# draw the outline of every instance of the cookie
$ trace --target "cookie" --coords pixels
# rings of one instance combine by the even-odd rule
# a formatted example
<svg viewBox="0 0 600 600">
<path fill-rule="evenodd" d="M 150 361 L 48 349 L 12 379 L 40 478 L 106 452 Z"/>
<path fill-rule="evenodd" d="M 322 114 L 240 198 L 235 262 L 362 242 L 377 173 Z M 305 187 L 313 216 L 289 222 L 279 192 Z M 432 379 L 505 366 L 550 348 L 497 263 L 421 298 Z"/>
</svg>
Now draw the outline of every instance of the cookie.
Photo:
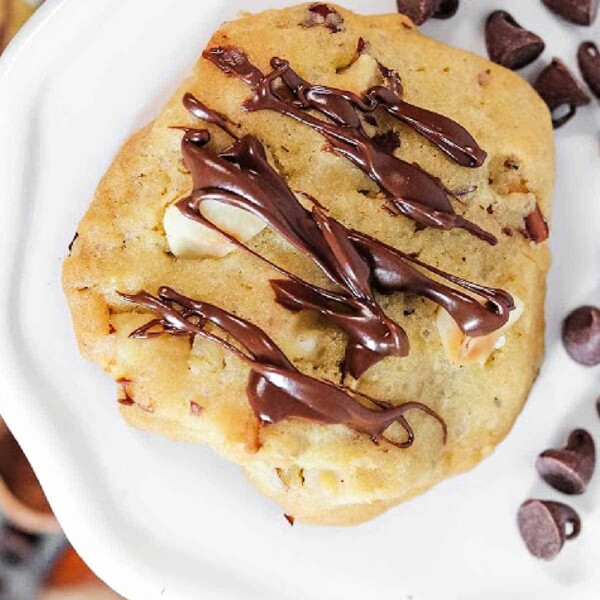
<svg viewBox="0 0 600 600">
<path fill-rule="evenodd" d="M 242 466 L 253 483 L 299 521 L 325 524 L 351 524 L 369 519 L 452 475 L 473 467 L 505 437 L 526 400 L 543 356 L 545 278 L 550 263 L 547 245 L 554 174 L 552 127 L 547 107 L 522 78 L 481 58 L 427 38 L 403 15 L 360 16 L 333 5 L 314 4 L 244 16 L 220 27 L 193 70 L 155 121 L 130 138 L 101 182 L 64 263 L 64 286 L 82 354 L 99 363 L 115 379 L 121 415 L 133 426 L 181 440 L 205 443 Z"/>
<path fill-rule="evenodd" d="M 34 12 L 35 8 L 31 5 L 23 0 L 0 0 L 0 52 L 2 52 L 11 40 Z"/>
</svg>

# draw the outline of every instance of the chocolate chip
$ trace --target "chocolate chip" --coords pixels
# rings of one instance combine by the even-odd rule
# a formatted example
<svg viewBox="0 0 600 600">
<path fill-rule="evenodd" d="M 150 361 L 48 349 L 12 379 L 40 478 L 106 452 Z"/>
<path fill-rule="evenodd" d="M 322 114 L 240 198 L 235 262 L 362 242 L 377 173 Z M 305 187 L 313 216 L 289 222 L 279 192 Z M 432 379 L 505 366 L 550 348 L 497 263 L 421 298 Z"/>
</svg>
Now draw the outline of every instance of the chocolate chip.
<svg viewBox="0 0 600 600">
<path fill-rule="evenodd" d="M 367 112 L 364 116 L 365 121 L 372 126 L 377 127 L 378 127 L 378 123 L 376 118 L 372 115 L 368 113 Z"/>
<path fill-rule="evenodd" d="M 362 37 L 360 37 L 357 43 L 357 47 L 356 52 L 360 57 L 369 47 L 369 42 L 367 41 Z"/>
<path fill-rule="evenodd" d="M 445 4 L 447 3 L 440 0 L 397 0 L 397 4 L 398 12 L 406 15 L 417 25 L 421 25 L 430 18 L 440 9 L 442 3 Z"/>
<path fill-rule="evenodd" d="M 590 41 L 582 43 L 579 48 L 577 57 L 582 76 L 595 96 L 600 99 L 600 53 L 595 43 Z"/>
<path fill-rule="evenodd" d="M 455 15 L 459 8 L 459 0 L 441 0 L 437 9 L 433 14 L 431 18 L 440 19 L 449 19 Z"/>
<path fill-rule="evenodd" d="M 580 494 L 584 492 L 593 474 L 595 465 L 595 445 L 593 439 L 589 433 L 581 428 L 570 433 L 565 449 L 549 449 L 540 454 L 536 462 L 536 467 L 541 477 L 554 488 L 567 494 Z"/>
<path fill-rule="evenodd" d="M 595 19 L 597 12 L 599 0 L 543 0 L 544 4 L 551 10 L 564 19 L 573 23 L 581 25 L 591 25 Z"/>
<path fill-rule="evenodd" d="M 507 158 L 504 163 L 504 167 L 509 170 L 519 170 L 520 166 L 518 162 L 514 159 L 510 158 Z"/>
<path fill-rule="evenodd" d="M 524 67 L 537 59 L 544 49 L 545 45 L 542 39 L 534 33 L 525 29 L 506 11 L 498 10 L 490 14 L 486 22 L 485 35 L 488 54 L 491 60 L 507 68 L 515 70 Z"/>
<path fill-rule="evenodd" d="M 378 61 L 378 68 L 384 80 L 385 86 L 401 98 L 404 92 L 401 78 L 398 72 L 385 66 L 385 65 Z"/>
<path fill-rule="evenodd" d="M 391 154 L 401 146 L 400 134 L 396 131 L 391 129 L 385 132 L 376 134 L 371 138 L 376 145 L 381 148 L 388 153 Z"/>
<path fill-rule="evenodd" d="M 540 73 L 534 85 L 536 90 L 551 110 L 553 126 L 557 128 L 569 121 L 575 114 L 577 107 L 589 104 L 591 100 L 589 96 L 560 59 L 554 58 L 550 64 Z M 568 106 L 568 112 L 564 114 L 559 114 L 559 109 L 564 109 Z"/>
<path fill-rule="evenodd" d="M 531 554 L 538 558 L 546 560 L 551 560 L 556 557 L 562 548 L 566 540 L 571 540 L 577 537 L 581 530 L 581 524 L 579 516 L 571 507 L 558 502 L 530 499 L 521 505 L 518 512 L 518 524 L 521 536 Z M 568 525 L 573 529 L 567 532 Z"/>
<path fill-rule="evenodd" d="M 293 516 L 286 514 L 284 514 L 285 519 L 286 519 L 290 526 L 294 526 L 295 519 Z"/>
<path fill-rule="evenodd" d="M 563 343 L 568 354 L 577 362 L 586 366 L 593 366 L 600 363 L 600 310 L 592 306 L 583 306 L 576 309 L 569 314 L 563 323 L 562 334 Z"/>
<path fill-rule="evenodd" d="M 343 27 L 344 20 L 340 13 L 332 7 L 326 4 L 315 3 L 308 7 L 308 16 L 302 24 L 303 27 L 310 28 L 321 25 L 325 26 L 333 33 L 337 33 L 341 31 Z"/>
</svg>

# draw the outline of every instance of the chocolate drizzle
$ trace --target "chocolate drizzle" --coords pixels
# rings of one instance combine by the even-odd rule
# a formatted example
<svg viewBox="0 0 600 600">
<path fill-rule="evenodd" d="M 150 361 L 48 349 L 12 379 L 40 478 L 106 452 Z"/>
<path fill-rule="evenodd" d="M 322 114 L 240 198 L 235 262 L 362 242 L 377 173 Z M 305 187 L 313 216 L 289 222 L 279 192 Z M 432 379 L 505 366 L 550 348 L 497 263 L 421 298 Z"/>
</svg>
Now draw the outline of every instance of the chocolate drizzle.
<svg viewBox="0 0 600 600">
<path fill-rule="evenodd" d="M 366 234 L 346 227 L 328 214 L 327 209 L 307 194 L 303 194 L 313 205 L 307 210 L 268 162 L 264 147 L 255 136 L 235 134 L 240 126 L 188 93 L 182 101 L 192 115 L 225 131 L 236 141 L 220 153 L 208 148 L 209 130 L 183 127 L 182 153 L 193 180 L 192 194 L 176 203 L 182 214 L 225 236 L 228 240 L 263 261 L 285 277 L 270 281 L 277 301 L 290 310 L 314 310 L 323 315 L 348 334 L 344 368 L 356 379 L 385 356 L 405 356 L 409 350 L 406 332 L 381 309 L 375 294 L 411 293 L 433 301 L 449 313 L 464 334 L 473 337 L 488 335 L 504 326 L 515 303 L 508 293 L 464 280 L 418 260 Z M 397 134 L 371 140 L 363 128 L 363 120 L 374 123 L 374 111 L 381 108 L 416 131 L 462 167 L 478 167 L 487 156 L 465 129 L 446 117 L 406 103 L 402 98 L 402 83 L 397 73 L 379 65 L 386 86 L 374 86 L 362 97 L 342 90 L 312 85 L 300 78 L 285 61 L 275 58 L 270 62 L 274 70 L 265 77 L 238 48 L 213 48 L 204 55 L 226 73 L 235 75 L 257 92 L 245 105 L 248 110 L 275 110 L 307 125 L 326 137 L 332 149 L 360 168 L 384 190 L 394 215 L 405 214 L 420 225 L 445 229 L 462 228 L 494 245 L 496 238 L 455 213 L 449 199 L 451 195 L 438 179 L 392 155 L 399 141 Z M 128 301 L 159 314 L 129 336 L 144 339 L 165 335 L 188 337 L 192 343 L 196 335 L 214 341 L 250 366 L 246 391 L 251 408 L 262 424 L 276 423 L 292 417 L 328 424 L 342 424 L 368 436 L 376 443 L 382 438 L 403 449 L 413 444 L 414 433 L 404 414 L 415 409 L 434 417 L 442 426 L 445 443 L 447 434 L 445 421 L 424 403 L 408 401 L 396 407 L 341 385 L 316 379 L 299 371 L 261 328 L 214 305 L 184 296 L 167 287 L 161 287 L 156 297 L 145 292 L 122 296 Z M 202 202 L 218 201 L 256 215 L 301 252 L 311 258 L 337 289 L 327 289 L 310 283 L 284 269 L 209 221 L 202 213 Z M 406 440 L 398 442 L 383 435 L 396 422 L 406 432 Z M 237 341 L 235 345 L 205 327 L 210 322 Z M 197 416 L 202 410 L 192 403 L 190 411 Z"/>
<path fill-rule="evenodd" d="M 373 88 L 367 94 L 374 104 L 380 106 L 393 116 L 410 127 L 435 145 L 461 166 L 473 168 L 482 166 L 487 156 L 468 132 L 459 124 L 444 116 L 408 103 L 400 98 L 391 90 L 381 85 Z"/>
<path fill-rule="evenodd" d="M 456 214 L 449 200 L 451 194 L 440 181 L 415 164 L 405 162 L 382 148 L 367 136 L 362 126 L 361 115 L 370 115 L 380 107 L 427 139 L 461 166 L 476 167 L 483 165 L 486 154 L 464 128 L 446 117 L 406 103 L 400 96 L 402 89 L 396 74 L 382 66 L 382 73 L 389 87 L 374 86 L 362 97 L 347 91 L 308 83 L 291 69 L 287 61 L 277 58 L 271 60 L 272 72 L 263 76 L 256 66 L 251 64 L 241 49 L 232 47 L 220 47 L 207 50 L 203 56 L 227 74 L 235 75 L 250 85 L 256 94 L 244 104 L 247 111 L 271 110 L 292 118 L 310 127 L 325 137 L 334 151 L 348 159 L 379 185 L 396 213 L 404 215 L 422 225 L 446 230 L 460 228 L 491 244 L 498 243 L 496 238 L 473 223 Z M 327 119 L 319 118 L 309 111 L 317 111 Z M 284 87 L 276 88 L 276 82 L 283 83 Z"/>
<path fill-rule="evenodd" d="M 224 235 L 233 243 L 244 248 L 279 271 L 291 280 L 271 282 L 279 302 L 292 310 L 309 309 L 319 311 L 343 329 L 350 337 L 345 365 L 354 377 L 359 377 L 368 367 L 388 355 L 405 356 L 408 352 L 408 343 L 405 332 L 393 321 L 387 317 L 376 302 L 370 283 L 370 271 L 367 263 L 350 242 L 342 225 L 327 216 L 322 208 L 316 205 L 309 212 L 299 203 L 285 182 L 272 168 L 267 161 L 262 144 L 253 136 L 245 136 L 218 156 L 205 147 L 211 136 L 206 130 L 189 130 L 183 136 L 182 149 L 185 163 L 192 174 L 194 189 L 191 195 L 176 204 L 183 214 Z M 266 259 L 217 227 L 202 215 L 201 204 L 208 200 L 217 201 L 243 209 L 261 218 L 299 250 L 313 259 L 331 281 L 342 288 L 343 292 L 331 291 L 309 284 Z"/>
<path fill-rule="evenodd" d="M 236 125 L 227 116 L 212 109 L 207 106 L 190 93 L 185 93 L 182 101 L 185 108 L 194 116 L 198 119 L 215 125 L 222 129 L 232 137 L 237 139 L 237 135 L 233 132 L 229 126 L 231 124 Z"/>
<path fill-rule="evenodd" d="M 234 47 L 214 47 L 209 52 L 209 57 L 205 52 L 204 56 L 219 67 L 224 73 L 234 75 L 249 85 L 255 87 L 259 86 L 263 79 L 263 74 L 258 68 L 251 64 L 246 55 L 242 50 Z"/>
<path fill-rule="evenodd" d="M 415 441 L 413 432 L 404 415 L 411 410 L 419 410 L 435 418 L 443 428 L 444 443 L 447 435 L 446 424 L 440 416 L 427 406 L 419 402 L 408 402 L 395 406 L 335 384 L 313 378 L 298 371 L 274 342 L 264 331 L 255 325 L 214 305 L 185 297 L 167 287 L 160 287 L 157 298 L 145 292 L 134 295 L 121 295 L 128 301 L 158 313 L 161 318 L 152 321 L 130 334 L 130 338 L 145 339 L 165 334 L 181 336 L 199 336 L 214 341 L 249 365 L 251 369 L 246 390 L 250 406 L 262 424 L 277 423 L 288 418 L 301 418 L 325 424 L 343 424 L 358 432 L 369 435 L 375 443 L 383 439 L 401 448 L 409 447 Z M 398 442 L 382 436 L 393 423 L 400 423 L 407 435 L 406 441 Z M 226 332 L 242 346 L 241 350 L 216 334 L 206 331 L 204 327 L 209 322 Z M 363 405 L 358 398 L 368 402 L 372 408 Z"/>
<path fill-rule="evenodd" d="M 245 249 L 283 274 L 288 279 L 271 281 L 278 302 L 291 310 L 314 310 L 324 315 L 349 335 L 344 368 L 357 379 L 371 366 L 386 356 L 405 356 L 408 352 L 408 341 L 404 330 L 386 315 L 377 302 L 375 293 L 409 292 L 428 298 L 448 311 L 466 335 L 475 336 L 487 335 L 505 325 L 513 305 L 512 298 L 506 292 L 473 284 L 427 265 L 365 234 L 347 228 L 327 214 L 326 210 L 313 199 L 312 211 L 304 208 L 281 177 L 268 163 L 262 144 L 254 136 L 244 136 L 218 155 L 206 147 L 210 137 L 209 131 L 188 129 L 182 138 L 182 150 L 185 164 L 192 174 L 193 191 L 190 196 L 178 202 L 177 206 L 184 215 L 222 234 L 233 243 Z M 247 211 L 261 218 L 297 249 L 310 257 L 341 291 L 329 290 L 310 284 L 275 264 L 219 228 L 202 215 L 201 204 L 207 200 L 218 201 Z M 484 305 L 462 292 L 433 279 L 416 269 L 414 264 L 481 297 L 486 301 Z"/>
<path fill-rule="evenodd" d="M 182 214 L 215 231 L 278 271 L 284 278 L 270 281 L 277 301 L 292 311 L 309 310 L 320 312 L 348 334 L 344 368 L 356 379 L 385 356 L 406 356 L 409 342 L 403 329 L 383 312 L 375 294 L 410 293 L 432 300 L 450 314 L 464 334 L 473 337 L 488 335 L 505 325 L 514 306 L 512 296 L 501 290 L 482 286 L 444 272 L 359 231 L 348 228 L 328 214 L 327 209 L 307 194 L 303 194 L 313 205 L 307 210 L 268 162 L 264 147 L 254 135 L 237 136 L 238 125 L 187 93 L 182 101 L 192 115 L 227 132 L 236 141 L 219 153 L 208 148 L 209 130 L 183 127 L 182 153 L 193 180 L 192 194 L 176 203 Z M 265 76 L 249 61 L 242 50 L 235 48 L 213 48 L 204 55 L 225 73 L 234 75 L 255 89 L 255 96 L 245 104 L 246 110 L 274 110 L 307 125 L 325 137 L 334 151 L 350 160 L 379 185 L 388 198 L 393 215 L 404 214 L 421 225 L 445 229 L 461 228 L 494 245 L 496 238 L 455 213 L 449 199 L 451 195 L 438 179 L 393 155 L 397 138 L 371 140 L 364 130 L 363 121 L 374 122 L 374 111 L 381 108 L 416 131 L 462 167 L 481 167 L 487 155 L 463 127 L 443 116 L 406 103 L 402 98 L 402 83 L 397 73 L 379 65 L 386 86 L 374 86 L 362 97 L 342 90 L 308 84 L 283 61 L 275 57 L 271 62 L 274 71 Z M 277 423 L 288 418 L 301 418 L 325 424 L 343 424 L 370 437 L 376 443 L 382 438 L 403 449 L 413 444 L 414 433 L 404 414 L 417 409 L 435 418 L 443 428 L 444 443 L 448 432 L 443 418 L 421 402 L 407 402 L 395 407 L 339 384 L 316 379 L 300 372 L 261 328 L 214 305 L 180 295 L 169 287 L 160 287 L 157 297 L 144 292 L 122 297 L 159 315 L 132 333 L 129 337 L 146 339 L 165 334 L 193 338 L 199 336 L 214 341 L 250 366 L 246 391 L 251 408 L 261 424 Z M 207 219 L 202 212 L 203 201 L 218 201 L 256 215 L 300 251 L 312 259 L 337 289 L 327 289 L 310 283 L 279 266 Z M 407 438 L 400 443 L 383 436 L 394 422 L 404 428 Z M 243 348 L 204 328 L 210 322 L 236 341 Z"/>
</svg>

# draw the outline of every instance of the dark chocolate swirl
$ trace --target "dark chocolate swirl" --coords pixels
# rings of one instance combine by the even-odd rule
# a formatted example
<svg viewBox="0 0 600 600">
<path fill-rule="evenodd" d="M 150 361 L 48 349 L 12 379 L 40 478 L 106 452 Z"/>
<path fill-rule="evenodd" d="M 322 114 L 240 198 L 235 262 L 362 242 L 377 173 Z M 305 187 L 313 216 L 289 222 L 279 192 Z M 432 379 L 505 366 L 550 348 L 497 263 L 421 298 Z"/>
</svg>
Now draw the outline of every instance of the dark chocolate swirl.
<svg viewBox="0 0 600 600">
<path fill-rule="evenodd" d="M 382 107 L 390 114 L 413 129 L 431 142 L 461 166 L 465 167 L 474 168 L 482 166 L 487 156 L 467 130 L 454 121 L 442 115 L 408 103 L 403 100 L 394 92 L 388 88 L 381 86 L 377 86 L 368 91 L 368 95 L 374 104 Z"/>
<path fill-rule="evenodd" d="M 214 47 L 209 52 L 211 57 L 205 56 L 220 68 L 224 73 L 234 75 L 246 83 L 253 87 L 257 87 L 261 82 L 263 78 L 263 74 L 258 68 L 251 64 L 246 55 L 241 49 L 233 47 Z"/>
<path fill-rule="evenodd" d="M 446 424 L 440 416 L 426 405 L 419 402 L 408 402 L 395 406 L 333 383 L 313 378 L 298 371 L 276 344 L 262 329 L 246 320 L 211 304 L 186 297 L 167 287 L 160 287 L 157 297 L 144 292 L 133 295 L 121 295 L 128 301 L 156 312 L 160 316 L 130 334 L 131 338 L 145 339 L 165 334 L 180 336 L 199 336 L 214 341 L 246 363 L 251 369 L 246 390 L 251 409 L 262 424 L 273 424 L 289 418 L 301 418 L 324 424 L 342 424 L 358 432 L 368 435 L 376 443 L 383 439 L 401 448 L 409 447 L 414 442 L 414 433 L 405 416 L 409 410 L 419 410 L 435 418 L 441 425 L 445 443 L 447 434 Z M 407 435 L 407 440 L 398 442 L 382 436 L 393 423 L 401 424 Z M 234 338 L 246 351 L 241 350 L 219 336 L 203 329 L 209 321 Z M 372 409 L 363 405 L 358 398 L 369 403 Z"/>
<path fill-rule="evenodd" d="M 465 334 L 472 336 L 486 335 L 505 325 L 513 305 L 512 297 L 505 292 L 471 283 L 438 270 L 358 231 L 350 230 L 328 215 L 325 209 L 315 202 L 311 211 L 304 208 L 284 181 L 268 162 L 262 144 L 252 136 L 244 136 L 218 155 L 206 147 L 210 137 L 208 131 L 187 129 L 182 140 L 182 150 L 185 163 L 193 177 L 193 193 L 176 204 L 183 214 L 218 232 L 272 266 L 289 279 L 271 281 L 277 301 L 291 310 L 314 310 L 324 315 L 347 333 L 349 337 L 344 366 L 353 377 L 358 378 L 371 366 L 386 356 L 405 356 L 408 352 L 408 342 L 404 330 L 384 313 L 374 296 L 376 291 L 387 294 L 397 291 L 412 293 L 428 298 L 448 311 Z M 247 211 L 261 218 L 296 248 L 310 257 L 333 282 L 342 288 L 342 292 L 329 290 L 310 284 L 273 263 L 219 228 L 202 215 L 201 204 L 207 200 L 218 201 Z M 463 293 L 427 276 L 412 265 L 416 265 L 483 298 L 485 305 Z M 203 106 L 201 102 L 186 95 L 188 105 Z M 194 113 L 205 114 L 208 108 Z"/>
<path fill-rule="evenodd" d="M 357 378 L 373 364 L 385 356 L 405 356 L 408 352 L 408 341 L 402 328 L 386 316 L 376 301 L 370 283 L 370 270 L 368 264 L 345 235 L 343 226 L 328 218 L 323 210 L 316 205 L 311 213 L 302 207 L 285 182 L 272 168 L 267 161 L 262 144 L 252 136 L 243 137 L 218 156 L 205 146 L 211 137 L 206 130 L 189 130 L 183 135 L 182 148 L 185 163 L 192 174 L 194 189 L 189 197 L 179 201 L 177 205 L 184 215 L 223 234 L 233 243 L 246 249 L 293 281 L 294 302 L 278 289 L 292 291 L 292 282 L 272 282 L 278 300 L 288 308 L 317 310 L 345 331 L 350 338 L 345 363 L 350 373 Z M 328 290 L 309 284 L 269 261 L 216 226 L 201 214 L 201 204 L 207 200 L 216 201 L 243 209 L 261 218 L 299 250 L 313 259 L 330 280 L 342 288 L 342 292 Z"/>
<path fill-rule="evenodd" d="M 239 137 L 229 128 L 231 124 L 236 125 L 227 116 L 210 108 L 189 93 L 185 93 L 182 101 L 185 108 L 194 116 L 198 119 L 217 126 L 236 139 Z"/>
<path fill-rule="evenodd" d="M 255 95 L 244 104 L 248 111 L 271 110 L 292 118 L 310 127 L 325 137 L 334 151 L 345 157 L 372 179 L 384 192 L 394 211 L 411 219 L 423 226 L 447 230 L 461 228 L 491 244 L 497 243 L 496 237 L 455 213 L 449 199 L 451 195 L 441 182 L 415 164 L 410 164 L 389 153 L 365 134 L 360 114 L 369 115 L 380 106 L 425 137 L 462 166 L 475 167 L 482 165 L 486 155 L 473 138 L 463 127 L 444 116 L 406 103 L 400 96 L 402 88 L 397 77 L 384 76 L 391 88 L 377 86 L 367 91 L 363 98 L 351 92 L 308 83 L 292 70 L 286 60 L 272 58 L 273 71 L 265 76 L 247 58 L 242 49 L 231 47 L 219 47 L 207 50 L 203 56 L 226 73 L 239 77 L 255 90 Z M 311 111 L 320 112 L 326 119 L 317 118 Z M 393 74 L 391 70 L 382 67 L 382 73 Z M 276 82 L 282 82 L 284 87 L 275 88 Z"/>
</svg>

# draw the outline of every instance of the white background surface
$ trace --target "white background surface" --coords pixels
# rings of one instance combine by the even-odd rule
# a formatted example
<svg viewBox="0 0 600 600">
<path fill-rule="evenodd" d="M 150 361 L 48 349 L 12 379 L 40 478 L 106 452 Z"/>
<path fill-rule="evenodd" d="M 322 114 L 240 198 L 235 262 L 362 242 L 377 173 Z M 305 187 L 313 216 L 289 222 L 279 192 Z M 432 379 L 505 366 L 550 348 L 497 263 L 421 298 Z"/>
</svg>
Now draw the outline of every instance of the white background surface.
<svg viewBox="0 0 600 600">
<path fill-rule="evenodd" d="M 550 565 L 529 557 L 514 525 L 519 502 L 530 496 L 565 500 L 537 479 L 533 462 L 539 451 L 562 442 L 572 427 L 585 426 L 600 440 L 600 423 L 594 408 L 600 370 L 582 368 L 567 359 L 559 340 L 560 320 L 571 308 L 585 302 L 599 303 L 600 161 L 599 145 L 600 113 L 597 102 L 557 133 L 559 169 L 552 236 L 554 264 L 549 283 L 547 356 L 540 380 L 513 432 L 492 457 L 470 473 L 445 482 L 429 493 L 357 528 L 289 527 L 279 508 L 254 492 L 239 470 L 204 447 L 180 444 L 129 429 L 119 418 L 111 380 L 78 356 L 60 283 L 60 268 L 68 244 L 100 178 L 125 138 L 153 117 L 191 67 L 214 28 L 240 11 L 293 4 L 282 0 L 118 0 L 49 0 L 3 58 L 0 76 L 0 200 L 2 204 L 0 326 L 0 410 L 26 449 L 72 542 L 100 576 L 130 600 L 221 598 L 303 599 L 389 597 L 399 600 L 498 600 L 503 599 L 592 600 L 600 589 L 600 473 L 583 497 L 569 499 L 583 517 L 583 533 Z M 423 30 L 444 41 L 484 54 L 482 20 L 494 8 L 509 8 L 517 19 L 544 36 L 548 46 L 542 60 L 525 72 L 536 72 L 553 55 L 562 57 L 574 68 L 577 45 L 582 39 L 599 39 L 600 19 L 593 29 L 570 26 L 546 11 L 539 0 L 463 0 L 459 16 L 447 22 L 429 22 Z M 365 12 L 393 11 L 393 0 L 339 0 L 349 8 Z"/>
</svg>

